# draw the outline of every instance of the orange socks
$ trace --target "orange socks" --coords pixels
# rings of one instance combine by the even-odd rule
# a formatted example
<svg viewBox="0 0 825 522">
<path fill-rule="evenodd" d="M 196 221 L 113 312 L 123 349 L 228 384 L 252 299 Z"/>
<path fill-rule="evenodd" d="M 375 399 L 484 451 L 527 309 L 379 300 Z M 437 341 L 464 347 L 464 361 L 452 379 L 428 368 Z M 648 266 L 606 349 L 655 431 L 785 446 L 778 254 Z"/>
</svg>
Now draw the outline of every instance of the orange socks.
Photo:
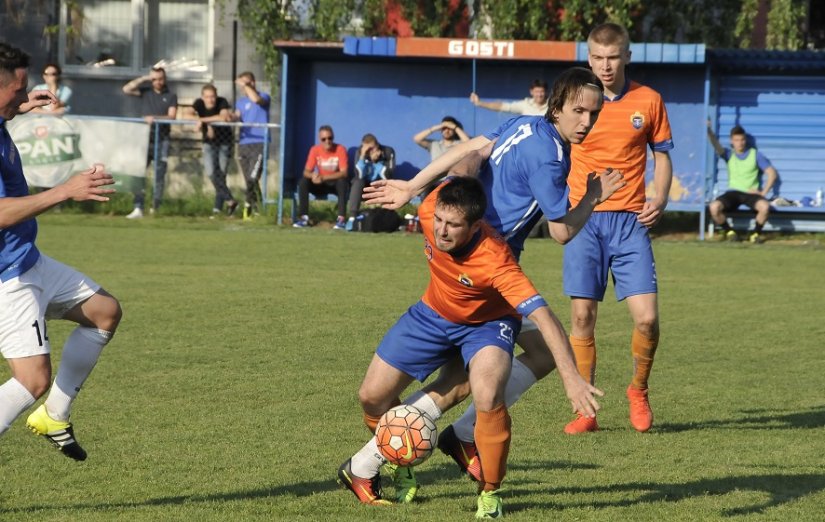
<svg viewBox="0 0 825 522">
<path fill-rule="evenodd" d="M 631 349 L 634 362 L 634 375 L 631 384 L 631 386 L 637 389 L 648 389 L 648 380 L 658 344 L 658 336 L 655 338 L 647 338 L 640 332 L 634 328 L 631 344 Z"/>
<path fill-rule="evenodd" d="M 511 419 L 505 405 L 501 405 L 492 410 L 485 412 L 477 410 L 474 433 L 476 446 L 479 454 L 483 480 L 483 490 L 488 491 L 498 489 L 506 473 L 506 464 L 509 451 L 511 436 Z"/>
<path fill-rule="evenodd" d="M 375 416 L 370 415 L 365 412 L 363 414 L 363 419 L 364 423 L 369 430 L 371 434 L 375 434 L 376 429 L 380 420 L 383 415 Z M 401 404 L 400 398 L 395 398 L 390 405 L 390 409 Z"/>
<path fill-rule="evenodd" d="M 596 355 L 595 337 L 581 338 L 570 335 L 569 338 L 574 354 L 578 371 L 581 377 L 593 385 L 595 381 Z"/>
</svg>

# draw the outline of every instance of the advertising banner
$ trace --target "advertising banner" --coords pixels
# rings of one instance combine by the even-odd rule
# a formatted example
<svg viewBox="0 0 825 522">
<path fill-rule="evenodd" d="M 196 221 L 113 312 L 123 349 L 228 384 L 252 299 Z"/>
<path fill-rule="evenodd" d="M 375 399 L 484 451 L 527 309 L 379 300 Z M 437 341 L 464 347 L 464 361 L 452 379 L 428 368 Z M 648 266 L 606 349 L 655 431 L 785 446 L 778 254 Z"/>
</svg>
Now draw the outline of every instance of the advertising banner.
<svg viewBox="0 0 825 522">
<path fill-rule="evenodd" d="M 87 169 L 95 163 L 103 164 L 116 180 L 115 188 L 120 192 L 131 192 L 144 185 L 146 169 L 150 127 L 146 123 L 89 117 L 36 115 L 19 116 L 8 122 L 7 128 L 20 153 L 29 186 L 49 188 L 61 184 L 74 174 Z"/>
</svg>

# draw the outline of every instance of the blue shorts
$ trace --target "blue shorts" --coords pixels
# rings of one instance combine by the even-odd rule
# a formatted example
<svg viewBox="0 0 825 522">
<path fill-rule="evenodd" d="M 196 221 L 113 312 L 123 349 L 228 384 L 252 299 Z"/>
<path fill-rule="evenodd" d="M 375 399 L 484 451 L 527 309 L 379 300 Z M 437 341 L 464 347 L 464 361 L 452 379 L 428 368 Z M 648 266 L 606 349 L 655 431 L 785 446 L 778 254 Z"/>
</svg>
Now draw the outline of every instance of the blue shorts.
<svg viewBox="0 0 825 522">
<path fill-rule="evenodd" d="M 465 369 L 474 355 L 481 349 L 487 346 L 497 346 L 512 356 L 515 340 L 520 331 L 521 323 L 517 317 L 505 316 L 495 320 L 475 325 L 465 325 L 453 323 L 443 318 L 420 300 L 408 309 L 387 333 L 376 350 L 377 355 L 391 366 L 423 382 L 430 375 L 459 353 L 463 357 Z"/>
<path fill-rule="evenodd" d="M 636 213 L 621 211 L 595 211 L 580 232 L 564 247 L 563 264 L 563 281 L 564 291 L 567 296 L 603 300 L 608 281 L 608 269 L 612 274 L 617 301 L 639 294 L 657 293 L 657 280 L 652 247 L 647 228 L 638 222 Z"/>
</svg>

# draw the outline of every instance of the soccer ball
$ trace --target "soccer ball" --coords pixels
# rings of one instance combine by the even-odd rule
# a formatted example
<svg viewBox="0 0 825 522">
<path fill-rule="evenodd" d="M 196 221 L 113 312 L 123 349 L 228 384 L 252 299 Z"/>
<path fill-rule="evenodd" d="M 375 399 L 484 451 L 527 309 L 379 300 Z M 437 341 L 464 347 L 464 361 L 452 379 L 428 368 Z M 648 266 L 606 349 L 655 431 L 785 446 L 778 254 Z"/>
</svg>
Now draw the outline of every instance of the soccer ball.
<svg viewBox="0 0 825 522">
<path fill-rule="evenodd" d="M 400 405 L 389 410 L 381 417 L 376 430 L 377 443 L 380 453 L 390 462 L 403 467 L 415 466 L 425 461 L 432 453 L 436 445 L 437 437 L 437 428 L 430 416 L 416 407 L 409 405 Z"/>
</svg>

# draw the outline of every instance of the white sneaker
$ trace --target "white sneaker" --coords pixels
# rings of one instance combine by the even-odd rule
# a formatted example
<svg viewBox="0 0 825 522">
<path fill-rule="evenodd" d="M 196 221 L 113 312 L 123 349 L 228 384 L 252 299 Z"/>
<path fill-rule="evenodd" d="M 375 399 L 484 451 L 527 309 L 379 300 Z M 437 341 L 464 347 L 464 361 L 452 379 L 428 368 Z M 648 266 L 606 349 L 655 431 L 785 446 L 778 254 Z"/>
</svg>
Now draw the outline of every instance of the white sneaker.
<svg viewBox="0 0 825 522">
<path fill-rule="evenodd" d="M 134 208 L 132 212 L 126 216 L 126 219 L 139 219 L 143 218 L 143 213 L 142 209 L 138 208 Z"/>
</svg>

